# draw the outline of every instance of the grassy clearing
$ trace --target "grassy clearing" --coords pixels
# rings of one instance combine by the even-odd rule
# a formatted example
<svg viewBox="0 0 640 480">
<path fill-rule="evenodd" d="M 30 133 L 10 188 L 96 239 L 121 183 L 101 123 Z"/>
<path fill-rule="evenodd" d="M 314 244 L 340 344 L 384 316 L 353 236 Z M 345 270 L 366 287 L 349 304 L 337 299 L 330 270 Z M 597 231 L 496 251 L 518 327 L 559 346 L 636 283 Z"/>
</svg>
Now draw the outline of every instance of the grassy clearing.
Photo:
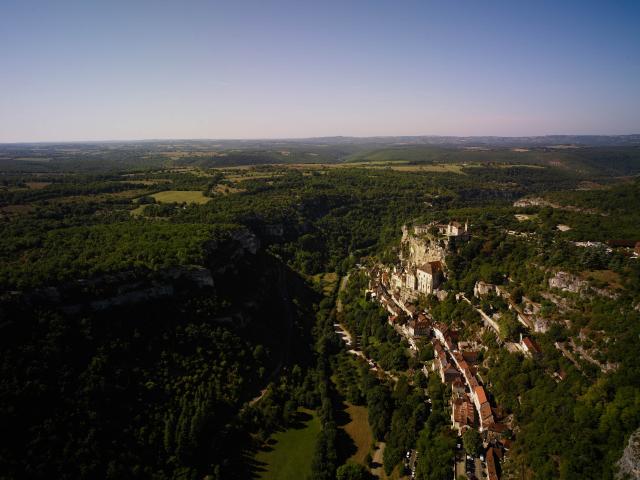
<svg viewBox="0 0 640 480">
<path fill-rule="evenodd" d="M 146 205 L 139 205 L 139 206 L 132 210 L 130 210 L 129 214 L 136 217 L 141 216 L 142 216 L 144 212 L 144 207 L 145 209 Z"/>
<path fill-rule="evenodd" d="M 276 433 L 272 437 L 272 446 L 269 451 L 261 451 L 256 456 L 257 462 L 264 465 L 265 471 L 261 472 L 260 478 L 268 480 L 286 480 L 299 478 L 304 479 L 311 474 L 311 460 L 313 456 L 318 435 L 321 429 L 320 421 L 315 412 L 305 409 L 299 410 L 307 418 L 301 422 L 300 428 L 291 428 L 285 431 Z"/>
<path fill-rule="evenodd" d="M 317 274 L 312 277 L 313 283 L 321 287 L 324 294 L 328 295 L 332 294 L 336 287 L 338 281 L 338 277 L 337 273 L 333 272 L 326 273 Z"/>
<path fill-rule="evenodd" d="M 582 272 L 581 276 L 588 280 L 594 281 L 600 285 L 598 286 L 609 286 L 615 289 L 621 289 L 622 287 L 621 279 L 619 274 L 611 270 L 593 270 L 589 271 Z"/>
<path fill-rule="evenodd" d="M 0 208 L 0 213 L 7 214 L 15 214 L 13 215 L 26 214 L 31 212 L 36 208 L 31 205 L 17 204 L 15 205 L 8 205 Z"/>
<path fill-rule="evenodd" d="M 145 194 L 147 190 L 137 189 L 129 190 L 111 193 L 105 193 L 82 195 L 72 195 L 53 198 L 49 199 L 49 202 L 59 204 L 68 204 L 73 203 L 78 204 L 88 202 L 96 202 L 100 203 L 115 199 L 128 199 L 133 200 Z"/>
<path fill-rule="evenodd" d="M 50 182 L 42 182 L 35 181 L 31 182 L 26 182 L 27 187 L 30 189 L 37 190 L 42 189 L 46 187 L 52 183 Z"/>
<path fill-rule="evenodd" d="M 448 173 L 465 174 L 462 170 L 463 166 L 456 164 L 434 164 L 432 165 L 391 165 L 387 167 L 395 171 L 410 172 L 427 172 L 444 173 Z"/>
<path fill-rule="evenodd" d="M 351 420 L 343 428 L 355 443 L 357 451 L 347 460 L 365 465 L 365 456 L 370 452 L 370 448 L 373 441 L 373 435 L 368 420 L 367 407 L 348 404 L 346 411 L 349 415 Z"/>
<path fill-rule="evenodd" d="M 151 196 L 159 203 L 190 203 L 203 204 L 208 202 L 210 198 L 205 196 L 201 191 L 185 191 L 172 190 L 168 191 L 164 191 L 152 194 Z"/>
<path fill-rule="evenodd" d="M 248 172 L 240 175 L 230 175 L 226 176 L 226 179 L 232 182 L 237 183 L 249 180 L 270 179 L 275 177 L 282 176 L 282 173 L 265 173 L 263 172 L 257 173 Z"/>
<path fill-rule="evenodd" d="M 484 168 L 507 169 L 521 168 L 530 169 L 544 169 L 548 167 L 544 165 L 527 164 L 517 163 L 509 164 L 511 163 L 482 163 L 480 164 L 470 164 L 465 166 L 468 168 Z"/>
<path fill-rule="evenodd" d="M 217 195 L 227 195 L 235 193 L 239 193 L 247 190 L 228 185 L 218 184 L 213 189 L 213 193 Z"/>
<path fill-rule="evenodd" d="M 514 214 L 515 217 L 519 222 L 532 221 L 537 219 L 537 215 L 535 214 Z"/>
</svg>

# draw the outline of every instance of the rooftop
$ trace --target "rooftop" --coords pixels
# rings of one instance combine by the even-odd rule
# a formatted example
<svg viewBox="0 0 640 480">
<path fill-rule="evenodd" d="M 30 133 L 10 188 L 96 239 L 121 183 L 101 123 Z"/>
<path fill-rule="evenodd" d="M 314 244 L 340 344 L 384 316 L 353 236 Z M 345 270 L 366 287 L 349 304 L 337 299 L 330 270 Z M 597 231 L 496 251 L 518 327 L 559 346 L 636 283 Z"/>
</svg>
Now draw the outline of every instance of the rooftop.
<svg viewBox="0 0 640 480">
<path fill-rule="evenodd" d="M 476 386 L 474 389 L 477 398 L 480 405 L 484 404 L 484 403 L 488 402 L 488 401 L 485 390 L 482 386 Z"/>
</svg>

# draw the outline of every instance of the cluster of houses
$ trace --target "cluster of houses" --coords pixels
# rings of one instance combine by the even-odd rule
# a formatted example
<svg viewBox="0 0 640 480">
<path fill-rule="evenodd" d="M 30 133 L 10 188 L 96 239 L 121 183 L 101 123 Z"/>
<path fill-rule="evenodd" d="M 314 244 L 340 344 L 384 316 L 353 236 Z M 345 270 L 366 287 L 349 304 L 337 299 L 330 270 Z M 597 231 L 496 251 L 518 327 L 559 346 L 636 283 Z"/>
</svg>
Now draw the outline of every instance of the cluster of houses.
<svg viewBox="0 0 640 480">
<path fill-rule="evenodd" d="M 479 347 L 468 342 L 458 342 L 458 333 L 445 325 L 435 322 L 426 311 L 417 311 L 416 302 L 420 294 L 447 295 L 439 289 L 446 278 L 445 254 L 448 240 L 469 239 L 469 228 L 467 223 L 451 222 L 447 224 L 431 224 L 414 226 L 411 233 L 403 226 L 403 240 L 408 241 L 407 250 L 400 264 L 393 267 L 377 266 L 370 271 L 370 285 L 367 293 L 371 299 L 379 302 L 389 313 L 388 322 L 408 340 L 412 348 L 417 348 L 416 338 L 430 339 L 434 349 L 434 359 L 423 367 L 424 375 L 429 375 L 430 369 L 438 374 L 443 382 L 451 385 L 451 423 L 460 435 L 470 428 L 480 431 L 488 448 L 486 456 L 487 475 L 490 480 L 498 480 L 498 464 L 510 442 L 502 435 L 508 428 L 503 422 L 501 409 L 492 406 L 487 393 L 478 375 Z M 521 321 L 529 327 L 536 327 L 522 307 L 508 300 L 508 293 L 499 286 L 478 281 L 474 290 L 476 296 L 481 297 L 492 293 L 507 299 L 507 303 L 513 304 L 517 314 L 522 316 Z M 530 337 L 521 338 L 521 352 L 535 356 L 540 350 Z"/>
<path fill-rule="evenodd" d="M 477 368 L 479 361 L 479 350 L 466 342 L 458 342 L 457 332 L 442 324 L 434 322 L 426 313 L 420 313 L 403 327 L 406 334 L 430 338 L 434 349 L 434 359 L 431 363 L 431 370 L 437 372 L 443 382 L 451 386 L 452 397 L 450 402 L 452 427 L 461 435 L 468 429 L 476 429 L 480 431 L 488 447 L 486 459 L 487 475 L 488 480 L 498 480 L 497 464 L 510 442 L 501 435 L 508 429 L 507 425 L 497 421 L 501 413 L 499 409 L 492 407 L 486 390 L 478 379 Z M 397 318 L 391 317 L 389 321 L 397 327 Z M 422 370 L 428 377 L 429 369 L 426 364 Z"/>
<path fill-rule="evenodd" d="M 488 430 L 495 424 L 494 413 L 489 402 L 485 389 L 477 379 L 476 365 L 478 361 L 478 351 L 459 348 L 456 333 L 446 326 L 436 323 L 433 327 L 434 337 L 433 341 L 434 351 L 433 370 L 438 372 L 443 382 L 451 384 L 453 396 L 452 401 L 452 424 L 461 434 L 468 428 L 478 427 L 481 432 Z"/>
<path fill-rule="evenodd" d="M 523 305 L 520 305 L 514 301 L 508 291 L 503 287 L 481 281 L 477 281 L 474 287 L 474 297 L 479 298 L 492 294 L 504 299 L 508 306 L 509 310 L 513 311 L 516 315 L 517 320 L 526 328 L 533 331 L 543 333 L 549 330 L 549 324 L 545 319 L 538 315 L 541 309 L 541 305 L 523 297 Z M 489 326 L 495 329 L 495 323 Z"/>
<path fill-rule="evenodd" d="M 470 239 L 468 223 L 450 222 L 446 224 L 434 222 L 428 224 L 402 228 L 403 233 L 399 263 L 392 267 L 378 266 L 371 270 L 368 294 L 372 300 L 378 301 L 389 313 L 389 323 L 417 349 L 416 339 L 421 337 L 429 340 L 433 345 L 434 359 L 423 366 L 423 372 L 428 376 L 431 371 L 437 372 L 443 382 L 451 386 L 452 397 L 450 401 L 452 426 L 461 435 L 469 429 L 478 429 L 486 445 L 486 474 L 490 480 L 497 480 L 500 461 L 510 446 L 510 440 L 503 435 L 508 429 L 509 422 L 500 408 L 492 404 L 478 372 L 480 348 L 467 342 L 458 342 L 458 334 L 446 325 L 435 322 L 426 311 L 416 309 L 417 300 L 423 295 L 435 294 L 441 301 L 448 293 L 440 288 L 446 279 L 446 257 L 457 242 Z M 525 297 L 514 299 L 505 287 L 478 280 L 474 287 L 474 297 L 480 299 L 488 296 L 502 299 L 508 308 L 528 331 L 545 333 L 550 325 L 540 314 L 541 305 Z M 527 356 L 535 358 L 543 354 L 532 336 L 520 334 L 519 341 L 499 341 L 512 352 L 518 351 Z M 550 288 L 580 292 L 579 281 L 561 272 L 557 272 L 549 281 Z M 485 326 L 495 331 L 500 339 L 500 311 L 490 315 L 474 305 L 482 318 Z M 594 242 L 583 242 L 575 245 L 587 248 L 605 246 Z M 562 381 L 567 375 L 562 371 L 552 373 L 556 381 Z M 633 244 L 635 255 L 640 257 L 640 242 Z M 455 297 L 472 304 L 462 292 Z"/>
<path fill-rule="evenodd" d="M 438 373 L 443 382 L 451 385 L 451 424 L 461 435 L 468 429 L 479 429 L 488 445 L 486 461 L 488 479 L 497 480 L 497 459 L 501 458 L 508 440 L 502 438 L 502 434 L 507 430 L 507 426 L 496 421 L 498 409 L 492 407 L 485 389 L 477 377 L 477 369 L 479 353 L 478 348 L 471 348 L 468 343 L 458 341 L 458 334 L 446 325 L 434 322 L 427 312 L 417 312 L 415 306 L 402 300 L 399 296 L 390 293 L 384 283 L 386 274 L 379 271 L 372 276 L 369 294 L 384 306 L 390 314 L 388 322 L 416 348 L 415 338 L 430 338 L 434 348 L 434 359 L 431 363 L 431 369 Z M 430 375 L 426 364 L 423 368 L 425 375 Z"/>
</svg>

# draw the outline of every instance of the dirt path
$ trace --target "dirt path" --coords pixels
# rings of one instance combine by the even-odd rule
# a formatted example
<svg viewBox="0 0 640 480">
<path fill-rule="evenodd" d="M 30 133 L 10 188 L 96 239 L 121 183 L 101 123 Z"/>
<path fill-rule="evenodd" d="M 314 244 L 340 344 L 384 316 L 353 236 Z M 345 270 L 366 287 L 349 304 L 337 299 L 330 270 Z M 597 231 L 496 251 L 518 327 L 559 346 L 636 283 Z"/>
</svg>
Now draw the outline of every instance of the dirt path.
<svg viewBox="0 0 640 480">
<path fill-rule="evenodd" d="M 386 443 L 382 442 L 378 442 L 372 458 L 373 462 L 374 468 L 371 469 L 371 473 L 379 478 L 386 478 L 383 467 L 383 456 Z"/>
<path fill-rule="evenodd" d="M 342 313 L 343 306 L 340 298 L 339 295 L 346 287 L 349 277 L 349 273 L 341 278 L 340 284 L 339 286 L 338 295 L 336 303 L 336 308 L 338 313 Z"/>
</svg>

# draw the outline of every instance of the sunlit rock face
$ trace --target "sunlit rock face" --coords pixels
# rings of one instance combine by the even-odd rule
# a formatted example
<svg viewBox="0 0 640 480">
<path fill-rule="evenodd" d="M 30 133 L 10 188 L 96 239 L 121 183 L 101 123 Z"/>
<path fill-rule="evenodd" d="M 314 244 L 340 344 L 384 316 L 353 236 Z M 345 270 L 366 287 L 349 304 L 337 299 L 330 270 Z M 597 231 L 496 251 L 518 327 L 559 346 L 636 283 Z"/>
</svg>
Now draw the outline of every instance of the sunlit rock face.
<svg viewBox="0 0 640 480">
<path fill-rule="evenodd" d="M 617 478 L 621 479 L 623 478 L 640 479 L 640 429 L 637 429 L 631 436 L 622 456 L 618 462 L 619 472 L 618 470 Z"/>
</svg>

